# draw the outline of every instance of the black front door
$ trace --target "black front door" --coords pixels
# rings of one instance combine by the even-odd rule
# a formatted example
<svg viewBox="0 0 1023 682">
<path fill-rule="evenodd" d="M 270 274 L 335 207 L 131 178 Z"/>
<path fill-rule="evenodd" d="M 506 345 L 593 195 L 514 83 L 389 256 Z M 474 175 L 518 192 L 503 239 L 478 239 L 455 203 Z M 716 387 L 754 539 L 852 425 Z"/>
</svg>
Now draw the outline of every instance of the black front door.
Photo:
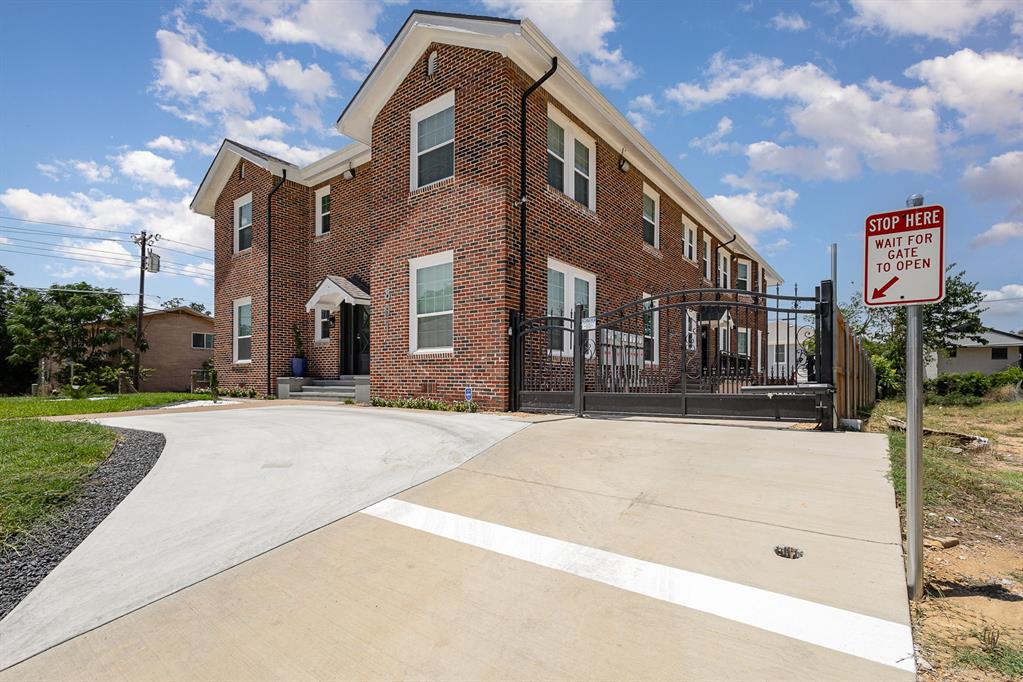
<svg viewBox="0 0 1023 682">
<path fill-rule="evenodd" d="M 354 326 L 355 334 L 355 355 L 354 359 L 355 369 L 355 374 L 367 376 L 370 372 L 370 308 L 366 306 L 355 306 L 355 322 Z"/>
</svg>

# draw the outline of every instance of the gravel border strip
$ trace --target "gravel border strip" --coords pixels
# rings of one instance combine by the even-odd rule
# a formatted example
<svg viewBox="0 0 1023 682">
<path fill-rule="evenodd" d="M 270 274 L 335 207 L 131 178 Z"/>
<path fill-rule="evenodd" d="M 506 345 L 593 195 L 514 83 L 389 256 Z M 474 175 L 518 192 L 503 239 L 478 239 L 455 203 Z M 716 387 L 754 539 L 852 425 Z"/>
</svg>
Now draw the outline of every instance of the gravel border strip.
<svg viewBox="0 0 1023 682">
<path fill-rule="evenodd" d="M 166 441 L 162 434 L 130 429 L 112 428 L 118 435 L 113 451 L 85 481 L 76 497 L 67 505 L 38 523 L 29 531 L 12 536 L 0 549 L 0 620 L 11 611 L 68 555 L 103 521 L 149 472 L 163 451 Z"/>
</svg>

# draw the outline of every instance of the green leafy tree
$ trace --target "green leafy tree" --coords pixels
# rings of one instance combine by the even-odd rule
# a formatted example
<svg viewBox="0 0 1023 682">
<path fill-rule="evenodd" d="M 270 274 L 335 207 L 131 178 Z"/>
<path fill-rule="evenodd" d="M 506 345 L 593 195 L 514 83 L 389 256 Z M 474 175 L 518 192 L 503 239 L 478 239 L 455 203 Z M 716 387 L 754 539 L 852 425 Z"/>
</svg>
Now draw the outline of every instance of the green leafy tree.
<svg viewBox="0 0 1023 682">
<path fill-rule="evenodd" d="M 8 359 L 13 350 L 14 343 L 7 329 L 7 323 L 11 310 L 19 297 L 19 291 L 11 282 L 14 272 L 0 265 L 0 395 L 7 394 L 18 394 L 26 392 L 31 384 L 34 372 L 34 365 L 23 361 Z"/>
<path fill-rule="evenodd" d="M 85 376 L 110 363 L 120 364 L 133 351 L 120 342 L 124 337 L 133 338 L 135 308 L 125 306 L 120 294 L 112 290 L 97 288 L 83 282 L 69 285 L 56 285 L 45 291 L 24 291 L 10 308 L 5 327 L 13 343 L 8 358 L 9 362 L 25 363 L 35 366 L 41 358 L 52 358 L 56 361 L 75 364 L 75 372 Z M 71 366 L 65 366 L 60 371 L 59 380 L 67 381 Z"/>
<path fill-rule="evenodd" d="M 195 311 L 208 315 L 213 315 L 204 304 L 199 302 L 185 302 L 183 298 L 176 297 L 167 300 L 162 303 L 161 307 L 166 310 L 183 307 L 187 307 Z"/>
</svg>

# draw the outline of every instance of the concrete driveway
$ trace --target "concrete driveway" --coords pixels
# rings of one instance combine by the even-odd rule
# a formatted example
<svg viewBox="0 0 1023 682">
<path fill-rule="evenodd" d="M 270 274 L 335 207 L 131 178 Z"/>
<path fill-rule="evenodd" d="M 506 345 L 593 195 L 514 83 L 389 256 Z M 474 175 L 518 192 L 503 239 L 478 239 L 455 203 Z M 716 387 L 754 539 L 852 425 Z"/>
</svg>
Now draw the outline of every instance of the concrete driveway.
<svg viewBox="0 0 1023 682">
<path fill-rule="evenodd" d="M 5 672 L 0 679 L 699 679 L 914 680 L 914 665 L 898 522 L 883 437 L 869 434 L 830 434 L 768 428 L 640 420 L 613 421 L 566 419 L 535 424 L 443 474 L 47 651 Z M 802 558 L 781 558 L 776 546 L 797 547 Z"/>
<path fill-rule="evenodd" d="M 107 425 L 165 433 L 166 448 L 151 472 L 110 515 L 0 623 L 0 669 L 151 602 L 450 469 L 529 424 L 509 417 L 308 405 L 182 413 L 167 411 L 97 420 Z"/>
</svg>

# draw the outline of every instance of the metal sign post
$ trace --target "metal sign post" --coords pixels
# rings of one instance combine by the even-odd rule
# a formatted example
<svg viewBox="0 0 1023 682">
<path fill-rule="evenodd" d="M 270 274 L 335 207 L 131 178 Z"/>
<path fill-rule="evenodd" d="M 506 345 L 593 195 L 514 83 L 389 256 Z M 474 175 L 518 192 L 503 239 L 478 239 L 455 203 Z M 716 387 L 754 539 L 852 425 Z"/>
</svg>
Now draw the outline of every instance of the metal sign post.
<svg viewBox="0 0 1023 682">
<path fill-rule="evenodd" d="M 939 303 L 944 297 L 944 209 L 940 206 L 923 206 L 924 196 L 917 194 L 907 198 L 905 210 L 872 215 L 865 220 L 864 303 L 869 306 L 906 306 L 906 312 L 906 513 L 907 535 L 907 585 L 910 598 L 917 601 L 923 595 L 922 460 L 923 373 L 922 303 Z"/>
</svg>

